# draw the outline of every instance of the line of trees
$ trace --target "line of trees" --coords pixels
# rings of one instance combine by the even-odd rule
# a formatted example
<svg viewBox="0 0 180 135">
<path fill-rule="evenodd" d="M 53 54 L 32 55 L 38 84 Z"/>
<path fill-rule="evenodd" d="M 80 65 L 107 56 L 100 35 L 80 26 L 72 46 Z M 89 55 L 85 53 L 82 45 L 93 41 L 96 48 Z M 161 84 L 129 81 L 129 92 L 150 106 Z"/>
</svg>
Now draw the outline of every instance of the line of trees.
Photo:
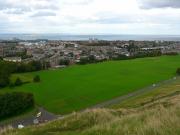
<svg viewBox="0 0 180 135">
<path fill-rule="evenodd" d="M 81 58 L 79 63 L 76 63 L 82 65 L 94 63 L 98 63 L 101 62 L 106 61 L 106 59 L 102 60 L 97 60 L 94 55 L 90 55 L 89 57 L 83 57 Z"/>
<path fill-rule="evenodd" d="M 14 63 L 10 62 L 0 61 L 0 88 L 7 86 L 10 84 L 10 77 L 12 73 L 20 73 L 29 72 L 38 71 L 43 69 L 42 64 L 38 61 L 33 61 L 29 63 Z M 17 78 L 17 85 L 18 85 L 22 84 L 20 83 L 20 79 Z"/>
<path fill-rule="evenodd" d="M 174 56 L 179 54 L 176 52 L 168 52 L 163 55 L 167 55 Z"/>
<path fill-rule="evenodd" d="M 160 50 L 154 50 L 156 51 L 143 52 L 139 52 L 135 54 L 132 56 L 128 56 L 121 54 L 119 54 L 114 57 L 112 53 L 109 53 L 109 56 L 111 60 L 125 60 L 132 59 L 141 58 L 150 57 L 154 57 L 161 56 L 162 54 Z M 90 55 L 89 57 L 85 57 L 81 58 L 79 63 L 77 64 L 85 65 L 83 64 L 88 64 L 101 62 L 105 61 L 108 59 L 98 60 L 94 57 L 96 56 Z"/>
</svg>

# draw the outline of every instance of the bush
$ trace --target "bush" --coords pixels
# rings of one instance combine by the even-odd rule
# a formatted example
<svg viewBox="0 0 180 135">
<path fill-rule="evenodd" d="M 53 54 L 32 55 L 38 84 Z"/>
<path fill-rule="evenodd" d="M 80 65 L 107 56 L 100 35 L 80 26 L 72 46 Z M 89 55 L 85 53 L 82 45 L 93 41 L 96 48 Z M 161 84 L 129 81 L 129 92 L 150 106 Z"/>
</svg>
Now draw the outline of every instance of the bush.
<svg viewBox="0 0 180 135">
<path fill-rule="evenodd" d="M 66 66 L 70 65 L 70 60 L 66 59 L 64 59 L 60 60 L 60 63 L 58 64 L 62 65 L 66 65 Z"/>
<path fill-rule="evenodd" d="M 36 75 L 33 80 L 35 82 L 40 82 L 40 77 L 37 75 Z"/>
<path fill-rule="evenodd" d="M 0 94 L 0 119 L 10 117 L 8 116 L 12 116 L 22 113 L 28 109 L 32 108 L 33 106 L 34 108 L 34 99 L 32 94 L 19 92 L 12 92 L 14 93 L 10 93 Z"/>
<path fill-rule="evenodd" d="M 84 65 L 89 63 L 89 61 L 88 57 L 82 57 L 81 59 L 80 57 L 80 62 L 77 64 L 81 64 Z"/>
<path fill-rule="evenodd" d="M 168 52 L 164 54 L 167 55 L 174 56 L 179 54 L 176 52 Z"/>
<path fill-rule="evenodd" d="M 9 77 L 10 79 L 10 73 L 11 71 L 9 67 L 5 64 L 3 64 L 5 63 L 0 61 L 0 88 L 3 87 L 7 86 L 9 84 L 10 80 Z"/>
<path fill-rule="evenodd" d="M 180 76 L 180 68 L 178 68 L 176 72 L 178 76 L 179 74 Z"/>
<path fill-rule="evenodd" d="M 12 88 L 16 85 L 12 82 L 10 82 L 9 85 L 10 88 Z"/>
<path fill-rule="evenodd" d="M 22 82 L 20 78 L 17 78 L 14 84 L 15 86 L 19 86 L 22 85 Z"/>
<path fill-rule="evenodd" d="M 0 88 L 5 87 L 9 84 L 10 81 L 9 76 L 10 75 L 4 74 L 6 73 L 2 74 L 0 72 Z"/>
</svg>

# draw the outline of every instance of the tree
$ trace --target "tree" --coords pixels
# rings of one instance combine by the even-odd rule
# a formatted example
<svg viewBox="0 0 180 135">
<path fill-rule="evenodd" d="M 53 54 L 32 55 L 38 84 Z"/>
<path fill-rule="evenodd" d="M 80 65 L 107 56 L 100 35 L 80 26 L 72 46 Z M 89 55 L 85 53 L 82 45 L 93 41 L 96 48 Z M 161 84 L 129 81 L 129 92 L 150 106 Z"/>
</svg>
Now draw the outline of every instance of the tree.
<svg viewBox="0 0 180 135">
<path fill-rule="evenodd" d="M 20 78 L 17 78 L 15 82 L 15 86 L 19 86 L 22 85 L 22 82 Z"/>
<path fill-rule="evenodd" d="M 35 83 L 40 82 L 40 79 L 39 75 L 36 75 L 33 80 Z"/>
<path fill-rule="evenodd" d="M 8 85 L 9 83 L 9 75 L 1 74 L 0 75 L 0 87 L 4 87 Z"/>
<path fill-rule="evenodd" d="M 93 63 L 96 62 L 96 59 L 94 55 L 90 55 L 89 58 L 89 63 Z"/>
<path fill-rule="evenodd" d="M 38 71 L 42 69 L 42 65 L 40 61 L 32 61 L 30 64 L 33 68 L 34 71 Z"/>
<path fill-rule="evenodd" d="M 70 60 L 66 59 L 61 59 L 59 64 L 62 65 L 66 65 L 66 66 L 70 65 Z"/>
<path fill-rule="evenodd" d="M 180 76 L 180 68 L 178 68 L 176 72 L 178 76 L 179 74 Z"/>
<path fill-rule="evenodd" d="M 32 94 L 28 93 L 17 92 L 13 92 L 11 93 L 1 93 L 0 96 L 0 119 L 5 118 L 7 117 L 16 115 L 21 113 L 24 112 L 30 108 L 34 107 L 34 99 Z"/>
<path fill-rule="evenodd" d="M 8 85 L 10 81 L 9 77 L 10 79 L 10 73 L 7 69 L 6 71 L 6 68 L 4 68 L 0 67 L 0 87 L 4 87 Z"/>
<path fill-rule="evenodd" d="M 88 64 L 89 60 L 88 57 L 84 57 L 80 58 L 80 60 L 79 64 L 83 64 L 81 65 L 85 64 Z"/>
</svg>

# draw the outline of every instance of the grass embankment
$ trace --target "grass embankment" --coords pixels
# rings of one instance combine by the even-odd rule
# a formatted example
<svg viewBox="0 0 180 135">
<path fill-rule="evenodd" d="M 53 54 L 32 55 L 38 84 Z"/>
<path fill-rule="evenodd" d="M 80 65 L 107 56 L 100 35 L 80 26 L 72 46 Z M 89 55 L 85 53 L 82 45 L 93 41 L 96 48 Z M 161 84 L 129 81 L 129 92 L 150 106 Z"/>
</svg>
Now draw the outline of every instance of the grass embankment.
<svg viewBox="0 0 180 135">
<path fill-rule="evenodd" d="M 139 109 L 111 109 L 113 110 L 107 109 L 102 109 L 88 110 L 84 112 L 80 113 L 75 113 L 62 120 L 57 120 L 44 125 L 31 127 L 20 130 L 10 130 L 6 129 L 5 133 L 2 135 L 61 135 L 179 135 L 180 133 L 180 95 L 176 95 L 167 97 L 162 99 L 155 102 L 153 106 L 150 104 L 151 107 L 147 106 Z M 168 102 L 170 105 L 164 105 L 164 102 Z"/>
<path fill-rule="evenodd" d="M 87 65 L 81 66 L 73 66 L 65 69 L 57 70 L 43 71 L 24 74 L 17 74 L 11 77 L 14 78 L 19 77 L 25 81 L 32 81 L 32 79 L 35 75 L 39 75 L 41 79 L 41 83 L 31 83 L 25 84 L 19 87 L 16 87 L 12 89 L 8 88 L 0 90 L 4 92 L 11 91 L 19 91 L 32 92 L 35 97 L 36 103 L 51 112 L 59 114 L 63 114 L 68 113 L 86 108 L 101 102 L 120 96 L 124 95 L 157 82 L 168 79 L 174 76 L 177 68 L 180 66 L 180 56 L 161 56 L 163 57 L 145 58 L 137 59 L 133 60 L 117 61 L 113 61 L 96 64 Z"/>
</svg>

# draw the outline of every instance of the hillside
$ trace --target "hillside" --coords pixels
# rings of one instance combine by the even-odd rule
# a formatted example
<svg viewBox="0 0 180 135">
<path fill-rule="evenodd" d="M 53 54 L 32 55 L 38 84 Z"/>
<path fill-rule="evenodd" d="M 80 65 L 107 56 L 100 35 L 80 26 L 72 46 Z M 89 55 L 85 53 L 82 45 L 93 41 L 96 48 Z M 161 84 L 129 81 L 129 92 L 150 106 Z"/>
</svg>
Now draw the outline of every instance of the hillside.
<svg viewBox="0 0 180 135">
<path fill-rule="evenodd" d="M 166 80 L 175 76 L 176 69 L 180 66 L 180 55 L 176 56 L 167 56 L 148 58 L 142 58 L 133 60 L 115 61 L 105 62 L 97 64 L 94 64 L 79 66 L 78 65 L 69 67 L 64 69 L 44 71 L 22 74 L 16 74 L 12 76 L 12 79 L 19 77 L 24 81 L 29 81 L 31 82 L 18 87 L 12 88 L 6 88 L 1 90 L 1 92 L 14 91 L 23 91 L 33 93 L 35 98 L 36 104 L 43 107 L 47 110 L 54 113 L 59 114 L 63 114 L 70 113 L 74 111 L 78 111 L 92 106 L 97 104 L 132 92 L 161 81 Z M 41 79 L 41 83 L 33 83 L 32 80 L 35 75 L 39 75 Z"/>
<path fill-rule="evenodd" d="M 36 126 L 27 128 L 20 130 L 16 130 L 6 129 L 1 131 L 2 135 L 133 135 L 180 135 L 180 97 L 179 93 L 176 94 L 151 103 L 145 106 L 141 106 L 140 108 L 132 109 L 101 109 L 87 110 L 84 112 L 79 113 L 75 113 L 61 120 L 57 120 L 40 126 Z"/>
</svg>

